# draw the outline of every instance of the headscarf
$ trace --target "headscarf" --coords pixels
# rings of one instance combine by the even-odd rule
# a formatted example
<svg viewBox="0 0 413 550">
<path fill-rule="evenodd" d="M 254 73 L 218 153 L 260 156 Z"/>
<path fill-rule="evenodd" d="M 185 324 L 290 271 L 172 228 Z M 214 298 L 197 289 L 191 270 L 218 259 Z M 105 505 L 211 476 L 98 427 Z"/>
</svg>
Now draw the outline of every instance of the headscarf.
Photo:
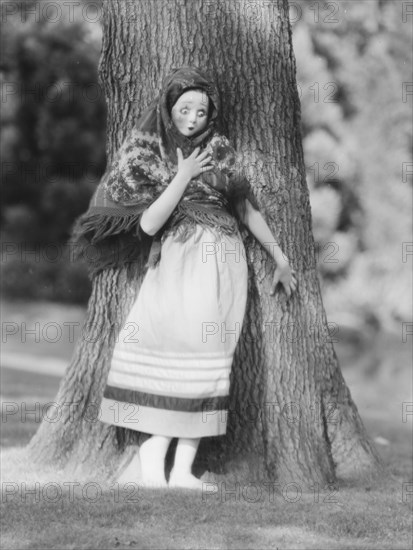
<svg viewBox="0 0 413 550">
<path fill-rule="evenodd" d="M 87 212 L 76 220 L 72 230 L 72 242 L 75 258 L 86 257 L 89 264 L 89 274 L 91 278 L 103 269 L 134 263 L 142 253 L 148 258 L 145 267 L 155 266 L 160 259 L 161 245 L 168 234 L 175 233 L 178 240 L 186 240 L 199 224 L 215 228 L 219 232 L 232 234 L 238 230 L 243 218 L 239 216 L 239 207 L 247 197 L 254 207 L 258 207 L 247 180 L 239 175 L 236 154 L 226 137 L 217 133 L 216 126 L 220 110 L 219 95 L 212 79 L 195 67 L 184 67 L 170 71 L 164 80 L 159 94 L 138 119 L 106 171 L 92 198 Z M 201 175 L 190 182 L 176 208 L 162 228 L 152 238 L 139 227 L 142 214 L 164 191 L 178 171 L 176 147 L 181 148 L 185 159 L 197 147 L 209 151 L 215 164 L 214 169 Z M 172 107 L 182 94 L 191 89 L 202 90 L 209 96 L 209 109 L 207 126 L 195 136 L 187 137 L 179 132 L 171 118 Z M 92 255 L 86 250 L 91 246 L 95 248 Z"/>
<path fill-rule="evenodd" d="M 136 123 L 136 127 L 142 131 L 160 136 L 161 153 L 173 163 L 177 162 L 176 150 L 179 146 L 186 159 L 198 145 L 202 148 L 216 130 L 216 126 L 220 109 L 219 95 L 215 83 L 206 73 L 202 72 L 196 67 L 185 66 L 180 68 L 175 68 L 164 78 L 161 90 L 158 96 L 146 110 Z M 192 89 L 202 90 L 209 98 L 209 109 L 207 126 L 198 135 L 187 137 L 179 132 L 172 120 L 171 112 L 173 106 L 182 94 Z"/>
</svg>

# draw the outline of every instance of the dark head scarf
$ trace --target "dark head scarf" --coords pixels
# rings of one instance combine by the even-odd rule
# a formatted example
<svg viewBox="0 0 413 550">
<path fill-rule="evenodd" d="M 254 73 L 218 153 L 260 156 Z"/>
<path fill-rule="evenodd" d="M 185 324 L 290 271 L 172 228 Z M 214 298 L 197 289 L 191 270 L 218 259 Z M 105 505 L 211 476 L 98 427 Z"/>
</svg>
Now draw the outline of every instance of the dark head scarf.
<svg viewBox="0 0 413 550">
<path fill-rule="evenodd" d="M 164 78 L 159 95 L 149 106 L 137 121 L 135 125 L 139 130 L 156 134 L 160 137 L 161 145 L 161 152 L 165 160 L 177 162 L 176 150 L 179 146 L 185 158 L 198 146 L 202 148 L 208 141 L 216 129 L 220 107 L 219 94 L 213 79 L 196 67 L 185 66 L 180 68 L 174 69 Z M 208 122 L 205 128 L 198 134 L 188 137 L 180 133 L 173 122 L 171 115 L 172 107 L 183 93 L 192 89 L 196 89 L 204 92 L 209 98 Z"/>
</svg>

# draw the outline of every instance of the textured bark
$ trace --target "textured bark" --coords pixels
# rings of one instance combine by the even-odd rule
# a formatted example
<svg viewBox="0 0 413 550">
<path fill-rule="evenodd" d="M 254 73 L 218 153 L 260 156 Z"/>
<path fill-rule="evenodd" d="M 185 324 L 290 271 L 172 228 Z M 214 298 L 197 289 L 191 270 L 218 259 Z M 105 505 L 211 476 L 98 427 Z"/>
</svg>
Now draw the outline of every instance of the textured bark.
<svg viewBox="0 0 413 550">
<path fill-rule="evenodd" d="M 287 0 L 270 1 L 143 0 L 134 2 L 104 1 L 104 40 L 99 70 L 108 105 L 108 155 L 109 161 L 137 116 L 154 96 L 163 76 L 172 68 L 190 63 L 207 69 L 216 77 L 222 95 L 223 111 L 223 131 L 243 156 L 244 167 L 251 180 L 262 213 L 298 275 L 298 290 L 289 301 L 281 289 L 272 298 L 269 293 L 274 265 L 266 251 L 244 230 L 249 270 L 249 292 L 246 316 L 233 364 L 228 432 L 225 437 L 202 439 L 196 465 L 198 475 L 207 469 L 226 478 L 324 484 L 374 471 L 379 467 L 378 455 L 369 440 L 342 376 L 329 332 L 319 286 L 301 136 L 300 104 L 297 90 Z M 61 461 L 68 469 L 77 466 L 110 472 L 128 443 L 139 442 L 139 433 L 91 421 L 101 399 L 117 331 L 138 292 L 142 278 L 142 266 L 136 264 L 131 271 L 107 271 L 95 279 L 87 313 L 86 330 L 98 335 L 94 342 L 81 339 L 59 391 L 57 402 L 80 402 L 72 414 L 54 424 L 44 422 L 30 444 L 31 457 L 38 460 Z"/>
</svg>

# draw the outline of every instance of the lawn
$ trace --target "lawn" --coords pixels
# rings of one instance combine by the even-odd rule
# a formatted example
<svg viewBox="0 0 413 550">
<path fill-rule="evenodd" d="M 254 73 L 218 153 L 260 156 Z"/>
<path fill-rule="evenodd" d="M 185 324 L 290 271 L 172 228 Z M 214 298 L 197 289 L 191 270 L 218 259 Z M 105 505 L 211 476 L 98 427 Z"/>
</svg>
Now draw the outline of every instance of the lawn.
<svg viewBox="0 0 413 550">
<path fill-rule="evenodd" d="M 54 548 L 61 549 L 124 548 L 167 549 L 200 548 L 343 549 L 394 549 L 411 548 L 411 504 L 412 496 L 411 451 L 408 423 L 385 420 L 379 410 L 374 412 L 369 405 L 363 420 L 370 433 L 387 444 L 377 446 L 388 470 L 382 480 L 373 483 L 340 484 L 336 493 L 325 490 L 298 493 L 295 486 L 281 487 L 277 492 L 265 485 L 235 486 L 218 485 L 218 494 L 211 495 L 207 486 L 203 495 L 174 490 L 157 491 L 128 486 L 106 485 L 94 482 L 70 482 L 56 477 L 26 485 L 13 482 L 13 475 L 3 479 L 2 488 L 3 517 L 2 544 L 4 549 Z M 27 400 L 29 405 L 37 401 L 42 404 L 54 399 L 59 381 L 58 377 L 23 373 L 9 369 L 2 369 L 2 385 L 9 402 Z M 23 424 L 17 415 L 10 415 L 2 426 L 2 446 L 11 451 L 11 447 L 25 445 L 38 427 L 35 416 Z"/>
<path fill-rule="evenodd" d="M 396 342 L 393 347 L 385 341 L 383 350 L 374 351 L 374 358 L 381 357 L 380 368 L 376 368 L 372 377 L 371 361 L 364 357 L 361 362 L 369 368 L 362 369 L 352 353 L 340 344 L 336 346 L 346 380 L 368 431 L 376 444 L 386 468 L 385 476 L 375 482 L 339 483 L 337 492 L 320 488 L 319 492 L 302 487 L 284 486 L 275 491 L 262 484 L 239 486 L 218 485 L 218 494 L 210 495 L 207 487 L 203 494 L 172 490 L 157 491 L 131 486 L 109 485 L 94 481 L 69 480 L 53 472 L 34 482 L 29 470 L 22 477 L 18 461 L 20 449 L 24 447 L 38 428 L 41 415 L 29 415 L 27 422 L 22 422 L 19 414 L 3 414 L 1 436 L 3 473 L 2 482 L 2 547 L 9 550 L 42 548 L 79 549 L 139 548 L 144 549 L 312 549 L 402 549 L 412 547 L 412 497 L 413 491 L 411 425 L 412 416 L 402 417 L 403 403 L 411 404 L 409 350 Z M 21 410 L 21 403 L 34 410 L 55 399 L 60 377 L 12 369 L 3 366 L 1 373 L 3 413 L 15 402 Z M 65 345 L 63 351 L 65 357 L 69 356 L 70 348 Z"/>
<path fill-rule="evenodd" d="M 341 490 L 335 504 L 316 503 L 309 495 L 296 502 L 287 502 L 282 496 L 270 500 L 266 494 L 259 501 L 248 502 L 244 499 L 222 498 L 222 494 L 202 500 L 202 496 L 176 491 L 144 491 L 131 495 L 107 491 L 98 496 L 96 502 L 89 502 L 80 496 L 71 499 L 67 492 L 55 502 L 47 502 L 39 490 L 40 499 L 36 502 L 36 494 L 27 495 L 23 503 L 19 497 L 8 499 L 3 518 L 3 548 L 106 549 L 110 548 L 187 549 L 231 548 L 241 549 L 315 549 L 410 548 L 411 519 L 407 506 L 402 503 L 400 493 L 394 485 L 383 483 L 379 488 L 351 487 Z"/>
<path fill-rule="evenodd" d="M 70 360 L 76 342 L 83 334 L 82 330 L 86 312 L 84 307 L 65 304 L 64 306 L 50 302 L 43 302 L 9 301 L 3 298 L 0 303 L 0 314 L 2 321 L 2 354 L 9 354 L 17 353 L 25 356 L 30 355 L 40 357 L 55 357 L 66 361 Z"/>
</svg>

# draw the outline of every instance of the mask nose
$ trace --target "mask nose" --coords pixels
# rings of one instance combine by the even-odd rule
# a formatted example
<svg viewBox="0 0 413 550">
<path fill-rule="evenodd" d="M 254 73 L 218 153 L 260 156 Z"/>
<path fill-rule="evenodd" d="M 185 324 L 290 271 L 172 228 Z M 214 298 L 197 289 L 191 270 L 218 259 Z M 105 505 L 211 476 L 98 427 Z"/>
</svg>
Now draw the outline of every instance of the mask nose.
<svg viewBox="0 0 413 550">
<path fill-rule="evenodd" d="M 189 116 L 188 120 L 191 125 L 195 125 L 196 121 L 196 117 L 195 113 L 191 113 Z"/>
</svg>

